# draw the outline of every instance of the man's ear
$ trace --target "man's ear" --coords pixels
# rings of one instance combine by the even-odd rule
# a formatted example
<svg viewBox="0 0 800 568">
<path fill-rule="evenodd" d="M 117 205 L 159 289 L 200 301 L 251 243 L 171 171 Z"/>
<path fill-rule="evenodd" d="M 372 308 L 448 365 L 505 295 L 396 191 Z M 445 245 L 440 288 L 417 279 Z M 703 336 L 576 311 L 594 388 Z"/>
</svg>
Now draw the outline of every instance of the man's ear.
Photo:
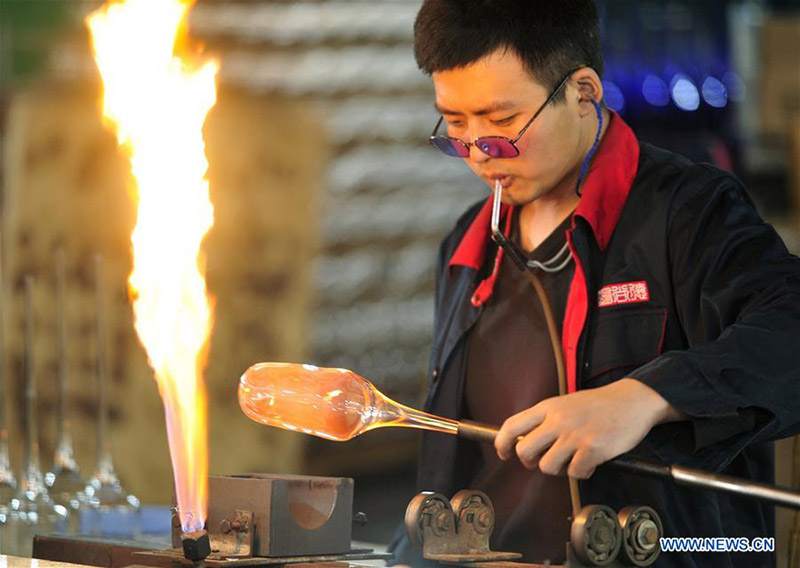
<svg viewBox="0 0 800 568">
<path fill-rule="evenodd" d="M 579 103 L 581 116 L 596 113 L 595 108 L 591 101 L 602 102 L 604 94 L 603 85 L 601 79 L 594 69 L 588 67 L 584 67 L 577 71 L 572 78 L 572 82 L 579 97 Z"/>
</svg>

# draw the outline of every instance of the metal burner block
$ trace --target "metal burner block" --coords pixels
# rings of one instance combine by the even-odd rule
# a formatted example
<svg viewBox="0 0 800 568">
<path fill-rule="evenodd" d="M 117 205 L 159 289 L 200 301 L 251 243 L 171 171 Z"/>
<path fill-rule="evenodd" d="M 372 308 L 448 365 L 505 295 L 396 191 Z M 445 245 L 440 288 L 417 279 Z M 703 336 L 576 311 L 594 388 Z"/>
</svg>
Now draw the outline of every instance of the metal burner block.
<svg viewBox="0 0 800 568">
<path fill-rule="evenodd" d="M 249 474 L 226 476 L 210 476 L 207 527 L 211 539 L 212 557 L 278 557 L 341 554 L 349 552 L 351 547 L 353 479 L 274 474 Z M 179 523 L 173 523 L 172 543 L 175 548 L 181 548 L 181 531 Z"/>
</svg>

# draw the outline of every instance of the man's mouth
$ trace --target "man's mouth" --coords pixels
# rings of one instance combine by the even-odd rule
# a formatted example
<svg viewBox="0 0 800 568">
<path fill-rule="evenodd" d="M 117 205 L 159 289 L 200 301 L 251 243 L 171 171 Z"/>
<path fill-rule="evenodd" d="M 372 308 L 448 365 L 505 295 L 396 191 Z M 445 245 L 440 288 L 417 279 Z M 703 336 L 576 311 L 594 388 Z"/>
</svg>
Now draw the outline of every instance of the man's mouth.
<svg viewBox="0 0 800 568">
<path fill-rule="evenodd" d="M 487 177 L 487 182 L 490 186 L 490 187 L 494 188 L 498 180 L 503 188 L 509 188 L 513 181 L 513 177 L 509 175 L 496 174 L 498 175 L 491 175 Z"/>
</svg>

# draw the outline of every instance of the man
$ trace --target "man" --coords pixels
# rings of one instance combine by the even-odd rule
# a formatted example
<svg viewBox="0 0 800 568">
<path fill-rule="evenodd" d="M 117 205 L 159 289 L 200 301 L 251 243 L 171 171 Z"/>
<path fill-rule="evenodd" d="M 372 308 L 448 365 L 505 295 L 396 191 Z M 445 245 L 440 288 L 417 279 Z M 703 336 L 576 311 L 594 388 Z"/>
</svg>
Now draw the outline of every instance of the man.
<svg viewBox="0 0 800 568">
<path fill-rule="evenodd" d="M 490 239 L 491 198 L 470 207 L 442 243 L 437 280 L 435 326 L 426 410 L 441 415 L 503 425 L 494 448 L 434 433 L 424 435 L 417 486 L 451 496 L 461 488 L 483 489 L 493 501 L 497 515 L 492 548 L 523 552 L 527 562 L 563 562 L 571 514 L 568 476 L 578 479 L 582 504 L 605 504 L 618 511 L 626 505 L 650 505 L 662 516 L 667 536 L 766 537 L 774 534 L 774 512 L 768 505 L 625 474 L 598 465 L 624 453 L 665 463 L 678 463 L 759 481 L 773 481 L 773 440 L 799 432 L 800 411 L 800 262 L 789 254 L 775 231 L 761 220 L 740 182 L 729 174 L 639 142 L 623 120 L 603 106 L 602 57 L 596 8 L 591 0 L 425 0 L 415 24 L 415 53 L 421 69 L 432 76 L 441 121 L 431 142 L 451 159 L 462 159 L 489 187 L 502 186 L 504 228 L 538 271 L 561 331 L 569 394 L 558 396 L 554 357 L 540 302 L 527 280 Z M 772 554 L 664 554 L 658 566 L 772 566 Z M 391 547 L 399 564 L 424 564 L 400 533 Z"/>
</svg>

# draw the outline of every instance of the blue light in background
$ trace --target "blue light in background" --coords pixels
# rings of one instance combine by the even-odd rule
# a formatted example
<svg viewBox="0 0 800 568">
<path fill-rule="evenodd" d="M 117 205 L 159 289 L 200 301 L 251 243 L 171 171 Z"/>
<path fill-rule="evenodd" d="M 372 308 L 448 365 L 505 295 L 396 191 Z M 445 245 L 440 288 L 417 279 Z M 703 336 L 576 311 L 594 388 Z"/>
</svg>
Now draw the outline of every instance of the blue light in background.
<svg viewBox="0 0 800 568">
<path fill-rule="evenodd" d="M 685 74 L 676 74 L 670 82 L 672 98 L 678 108 L 685 111 L 697 111 L 700 105 L 700 94 L 694 82 Z"/>
<path fill-rule="evenodd" d="M 745 84 L 739 75 L 732 71 L 728 71 L 722 76 L 722 81 L 727 91 L 729 100 L 737 102 L 744 102 L 746 95 L 746 89 Z"/>
<path fill-rule="evenodd" d="M 701 87 L 703 99 L 711 106 L 717 108 L 723 108 L 727 105 L 728 99 L 728 94 L 725 85 L 719 80 L 709 75 L 704 81 Z"/>
<path fill-rule="evenodd" d="M 642 92 L 645 99 L 651 105 L 662 107 L 669 104 L 669 90 L 665 82 L 659 77 L 650 73 L 644 79 L 642 87 Z"/>
<path fill-rule="evenodd" d="M 619 87 L 613 81 L 603 81 L 604 95 L 603 99 L 608 107 L 616 112 L 621 113 L 625 106 L 625 98 Z"/>
</svg>

